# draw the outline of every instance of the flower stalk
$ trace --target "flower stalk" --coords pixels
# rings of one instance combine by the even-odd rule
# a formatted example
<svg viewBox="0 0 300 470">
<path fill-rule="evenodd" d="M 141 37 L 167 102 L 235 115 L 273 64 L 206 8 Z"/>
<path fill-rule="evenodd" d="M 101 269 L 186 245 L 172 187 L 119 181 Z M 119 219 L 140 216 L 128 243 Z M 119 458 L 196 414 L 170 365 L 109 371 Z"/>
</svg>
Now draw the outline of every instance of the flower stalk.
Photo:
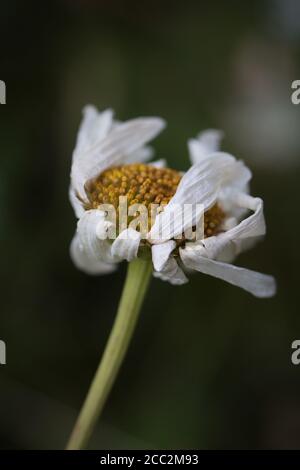
<svg viewBox="0 0 300 470">
<path fill-rule="evenodd" d="M 73 430 L 66 448 L 68 450 L 77 450 L 85 448 L 106 402 L 108 396 L 113 385 L 128 348 L 149 283 L 152 270 L 151 261 L 137 258 L 128 264 L 128 268 L 127 275 L 114 324 L 103 355 Z"/>
</svg>

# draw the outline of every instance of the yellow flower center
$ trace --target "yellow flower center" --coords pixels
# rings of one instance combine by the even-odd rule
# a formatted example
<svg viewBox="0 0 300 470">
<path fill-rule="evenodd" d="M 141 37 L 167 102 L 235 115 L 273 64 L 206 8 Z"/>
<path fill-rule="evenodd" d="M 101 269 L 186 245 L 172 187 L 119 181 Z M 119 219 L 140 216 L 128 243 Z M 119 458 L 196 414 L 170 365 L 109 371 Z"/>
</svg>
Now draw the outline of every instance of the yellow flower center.
<svg viewBox="0 0 300 470">
<path fill-rule="evenodd" d="M 142 204 L 146 206 L 150 215 L 151 205 L 155 204 L 161 206 L 161 210 L 167 204 L 174 195 L 181 179 L 181 175 L 178 171 L 167 168 L 158 168 L 150 165 L 142 164 L 130 164 L 111 168 L 103 172 L 96 178 L 90 182 L 86 188 L 86 191 L 89 201 L 85 209 L 96 209 L 102 204 L 112 204 L 116 210 L 119 206 L 119 196 L 126 196 L 128 208 L 135 204 Z M 211 236 L 217 233 L 224 218 L 224 213 L 218 204 L 216 204 L 205 213 L 204 223 L 205 237 Z"/>
<path fill-rule="evenodd" d="M 119 203 L 119 196 L 126 196 L 128 207 L 137 203 L 146 205 L 147 207 L 152 203 L 162 205 L 168 203 L 175 193 L 180 180 L 181 176 L 177 171 L 166 168 L 157 168 L 151 165 L 139 164 L 129 164 L 127 165 L 111 168 L 101 173 L 88 189 L 89 195 L 89 199 L 93 208 L 97 207 L 100 203 L 112 204 L 117 210 Z"/>
</svg>

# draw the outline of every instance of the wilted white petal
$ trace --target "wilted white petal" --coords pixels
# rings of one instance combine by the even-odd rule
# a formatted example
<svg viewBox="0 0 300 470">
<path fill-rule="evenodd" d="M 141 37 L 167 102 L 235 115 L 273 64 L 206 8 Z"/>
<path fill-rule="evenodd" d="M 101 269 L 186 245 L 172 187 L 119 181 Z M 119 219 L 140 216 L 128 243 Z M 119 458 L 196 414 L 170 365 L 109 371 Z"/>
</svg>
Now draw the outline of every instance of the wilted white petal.
<svg viewBox="0 0 300 470">
<path fill-rule="evenodd" d="M 223 136 L 223 132 L 218 130 L 210 129 L 199 134 L 196 139 L 190 139 L 188 143 L 190 158 L 193 164 L 197 163 L 202 160 L 207 159 L 214 158 L 220 148 L 220 143 Z M 251 172 L 242 161 L 236 161 L 236 163 L 232 168 L 231 177 L 223 189 L 238 188 L 240 191 L 249 192 L 248 183 L 252 176 Z"/>
<path fill-rule="evenodd" d="M 198 163 L 200 161 L 207 158 L 213 158 L 218 152 L 220 148 L 220 143 L 223 136 L 223 132 L 219 130 L 210 129 L 200 133 L 197 139 L 190 139 L 188 143 L 192 164 Z M 252 176 L 251 172 L 245 165 L 242 161 L 236 161 L 236 164 L 233 168 L 231 182 L 232 185 L 239 187 L 240 191 L 248 183 Z"/>
<path fill-rule="evenodd" d="M 180 255 L 183 262 L 187 267 L 223 280 L 236 286 L 240 287 L 258 297 L 264 298 L 265 297 L 270 297 L 274 295 L 276 291 L 276 286 L 275 279 L 271 276 L 263 274 L 225 263 L 217 261 L 204 257 L 200 256 L 196 250 L 190 250 L 180 249 Z"/>
<path fill-rule="evenodd" d="M 82 249 L 90 259 L 100 260 L 110 264 L 118 260 L 111 255 L 111 244 L 107 238 L 105 238 L 105 232 L 107 232 L 109 227 L 108 223 L 105 219 L 105 212 L 96 209 L 86 211 L 77 224 L 77 231 L 82 248 Z"/>
<path fill-rule="evenodd" d="M 210 208 L 215 201 L 217 196 L 216 191 L 220 188 L 221 184 L 231 176 L 232 170 L 235 164 L 235 159 L 231 155 L 219 152 L 219 153 L 214 154 L 214 158 L 201 161 L 192 166 L 183 176 L 178 186 L 175 194 L 168 205 L 175 203 L 199 203 L 203 204 L 205 209 Z"/>
<path fill-rule="evenodd" d="M 253 197 L 249 195 L 240 193 L 236 196 L 235 203 L 238 207 L 253 211 L 254 213 L 240 222 L 240 223 L 226 232 L 228 236 L 233 239 L 242 238 L 247 238 L 260 236 L 265 235 L 266 231 L 266 227 L 263 209 L 263 203 L 262 199 L 257 197 Z"/>
<path fill-rule="evenodd" d="M 197 204 L 202 207 L 204 211 L 210 208 L 216 201 L 222 186 L 227 184 L 232 179 L 232 174 L 235 170 L 236 160 L 231 155 L 219 152 L 210 159 L 205 159 L 194 165 L 184 174 L 179 184 L 175 194 L 165 208 L 163 212 L 158 215 L 152 228 L 149 233 L 149 237 L 154 243 L 158 243 L 163 239 L 162 234 L 169 234 L 169 238 L 173 238 L 184 232 L 186 228 L 196 225 L 197 219 L 201 214 L 197 209 Z M 186 204 L 192 205 L 193 210 L 187 212 L 186 217 L 179 217 L 180 207 L 182 212 Z"/>
<path fill-rule="evenodd" d="M 126 164 L 137 163 L 143 163 L 148 161 L 153 157 L 154 151 L 152 147 L 150 146 L 145 146 L 131 153 L 130 155 L 126 155 L 124 159 L 124 163 Z"/>
<path fill-rule="evenodd" d="M 98 112 L 94 106 L 88 105 L 83 110 L 83 118 L 78 132 L 76 144 L 75 149 L 73 153 L 73 159 L 79 158 L 83 155 L 98 142 L 105 138 L 112 126 L 113 122 L 113 111 L 109 109 L 102 112 Z"/>
<path fill-rule="evenodd" d="M 103 169 L 122 163 L 126 157 L 137 151 L 139 149 L 146 143 L 157 135 L 166 126 L 163 120 L 159 118 L 138 118 L 120 124 L 111 131 L 106 138 L 101 141 L 95 150 L 96 150 L 96 154 L 92 151 L 87 157 L 87 167 L 85 168 L 87 173 L 87 179 L 97 176 Z"/>
<path fill-rule="evenodd" d="M 172 257 L 171 256 L 165 265 L 163 270 L 158 272 L 159 271 L 154 271 L 153 273 L 154 277 L 160 278 L 161 280 L 170 282 L 171 284 L 176 285 L 180 285 L 184 284 L 188 282 L 188 280 L 183 271 L 178 265 L 177 261 Z"/>
<path fill-rule="evenodd" d="M 152 245 L 152 259 L 155 271 L 162 271 L 165 266 L 169 258 L 171 253 L 174 249 L 176 246 L 176 241 L 172 240 L 167 241 L 167 242 L 155 245 Z"/>
<path fill-rule="evenodd" d="M 109 109 L 101 113 L 97 111 L 97 110 L 94 106 L 88 105 L 83 110 L 83 118 L 78 132 L 76 144 L 73 154 L 73 158 L 72 173 L 76 173 L 76 164 L 74 168 L 74 162 L 83 155 L 98 142 L 107 135 L 112 126 L 113 120 L 113 111 Z M 78 193 L 75 184 L 77 177 L 71 177 L 71 183 L 69 191 L 69 195 L 70 201 L 75 213 L 76 217 L 79 218 L 83 215 L 84 211 L 82 203 L 77 196 Z M 81 194 L 81 198 L 85 199 L 85 194 Z"/>
<path fill-rule="evenodd" d="M 188 144 L 190 155 L 190 157 L 192 164 L 198 163 L 201 159 L 209 157 L 210 159 L 209 155 L 219 150 L 220 148 L 220 143 L 224 135 L 222 131 L 213 129 L 208 129 L 208 130 L 201 132 L 196 139 L 189 139 Z"/>
<path fill-rule="evenodd" d="M 154 137 L 162 130 L 165 124 L 163 120 L 159 118 L 138 118 L 117 125 L 113 127 L 106 137 L 98 141 L 95 145 L 91 147 L 78 158 L 74 160 L 71 172 L 71 177 L 72 185 L 82 199 L 85 200 L 85 193 L 84 186 L 87 181 L 95 177 L 107 168 L 122 164 L 126 160 L 126 156 L 130 155 L 137 150 Z"/>
<path fill-rule="evenodd" d="M 229 263 L 233 262 L 234 260 L 240 252 L 240 240 L 234 241 L 220 235 L 218 236 L 214 236 L 200 240 L 194 242 L 186 243 L 185 250 L 196 250 L 199 256 L 207 257 L 213 259 L 224 262 Z M 252 239 L 246 239 L 249 240 L 254 240 Z"/>
<path fill-rule="evenodd" d="M 97 224 L 96 229 L 96 237 L 100 240 L 107 240 L 109 237 L 109 229 L 112 227 L 114 227 L 114 224 L 110 221 L 104 219 L 103 221 L 103 222 Z M 105 212 L 104 213 L 104 218 L 106 217 Z"/>
<path fill-rule="evenodd" d="M 82 204 L 76 195 L 75 189 L 70 184 L 69 191 L 69 199 L 70 201 L 76 216 L 78 219 L 83 215 L 85 211 L 83 206 Z"/>
<path fill-rule="evenodd" d="M 203 241 L 206 248 L 208 256 L 209 258 L 223 259 L 223 252 L 225 249 L 228 253 L 228 245 L 230 245 L 230 249 L 233 257 L 250 248 L 266 234 L 266 227 L 263 209 L 263 201 L 259 198 L 255 198 L 245 194 L 237 194 L 235 200 L 236 207 L 246 209 L 246 212 L 253 211 L 253 213 L 225 232 L 213 237 L 208 238 Z"/>
<path fill-rule="evenodd" d="M 89 256 L 84 250 L 79 238 L 78 234 L 76 234 L 73 239 L 71 243 L 70 250 L 70 255 L 72 260 L 77 268 L 89 274 L 108 274 L 115 271 L 117 265 L 113 264 L 105 263 L 102 261 Z"/>
<path fill-rule="evenodd" d="M 221 230 L 222 230 L 226 231 L 231 229 L 236 226 L 238 222 L 236 218 L 234 217 L 229 217 L 228 219 L 227 217 L 221 225 Z"/>
<path fill-rule="evenodd" d="M 82 201 L 85 200 L 85 192 L 77 185 L 77 181 L 80 181 L 80 169 L 76 163 L 74 162 L 83 156 L 100 141 L 106 137 L 113 124 L 113 112 L 110 108 L 100 113 L 94 106 L 88 105 L 83 110 L 83 118 L 78 132 L 77 139 L 72 159 L 71 182 L 69 193 L 70 201 L 75 213 L 76 217 L 79 218 L 83 215 L 84 211 Z"/>
<path fill-rule="evenodd" d="M 249 183 L 252 177 L 252 174 L 249 168 L 241 161 L 236 160 L 234 166 L 233 164 L 230 173 L 224 181 L 220 189 L 219 196 L 219 200 L 223 202 L 224 208 L 226 205 L 226 201 L 234 198 L 237 192 L 245 193 L 249 193 Z"/>
<path fill-rule="evenodd" d="M 139 247 L 141 238 L 141 233 L 131 228 L 128 228 L 121 232 L 121 233 L 112 244 L 111 252 L 114 257 L 118 257 L 120 259 L 125 259 L 130 262 L 137 257 Z"/>
<path fill-rule="evenodd" d="M 236 198 L 235 202 L 238 207 L 242 207 L 248 210 L 254 211 L 254 213 L 250 215 L 238 224 L 233 219 L 232 222 L 233 226 L 225 232 L 203 239 L 200 243 L 191 245 L 195 247 L 198 251 L 201 250 L 201 254 L 212 259 L 231 261 L 240 253 L 250 248 L 265 234 L 266 228 L 263 210 L 263 202 L 260 198 L 256 198 L 243 194 L 236 194 Z"/>
</svg>

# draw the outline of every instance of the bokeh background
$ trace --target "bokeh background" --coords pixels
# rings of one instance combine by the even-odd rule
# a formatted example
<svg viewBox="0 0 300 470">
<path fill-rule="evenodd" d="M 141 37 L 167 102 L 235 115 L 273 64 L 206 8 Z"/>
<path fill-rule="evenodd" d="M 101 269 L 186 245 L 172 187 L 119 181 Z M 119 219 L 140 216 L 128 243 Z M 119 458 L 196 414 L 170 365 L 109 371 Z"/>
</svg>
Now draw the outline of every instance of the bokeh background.
<svg viewBox="0 0 300 470">
<path fill-rule="evenodd" d="M 135 449 L 300 448 L 300 368 L 291 364 L 291 341 L 300 339 L 299 298 L 299 200 L 300 108 L 291 103 L 291 82 L 300 78 L 300 2 L 296 0 L 218 1 L 75 1 L 24 2 L 11 0 L 1 2 L 0 29 L 0 78 L 7 84 L 7 104 L 0 107 L 0 175 L 1 295 L 0 338 L 7 344 L 7 364 L 0 366 L 0 446 L 4 449 L 56 449 L 63 448 L 97 365 L 113 322 L 126 270 L 123 264 L 117 273 L 106 277 L 88 277 L 75 269 L 69 258 L 69 244 L 75 229 L 75 218 L 68 200 L 70 161 L 83 106 L 90 102 L 102 109 L 112 106 L 121 120 L 141 115 L 160 115 L 168 121 L 168 128 L 154 143 L 157 157 L 168 159 L 170 167 L 188 169 L 187 139 L 207 127 L 225 129 L 224 148 L 245 161 L 253 171 L 252 193 L 264 197 L 269 232 L 264 242 L 238 259 L 240 265 L 275 275 L 278 280 L 278 295 L 272 300 L 259 300 L 240 290 L 213 278 L 195 275 L 186 286 L 175 287 L 153 279 L 130 350 L 90 445 L 94 449 Z"/>
</svg>

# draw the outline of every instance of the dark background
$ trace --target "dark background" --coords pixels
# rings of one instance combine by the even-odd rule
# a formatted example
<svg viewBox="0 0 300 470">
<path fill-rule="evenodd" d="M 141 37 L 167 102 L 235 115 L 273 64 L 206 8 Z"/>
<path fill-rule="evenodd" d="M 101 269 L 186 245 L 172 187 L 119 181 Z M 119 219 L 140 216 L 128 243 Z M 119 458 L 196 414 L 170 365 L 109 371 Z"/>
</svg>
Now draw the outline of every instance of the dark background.
<svg viewBox="0 0 300 470">
<path fill-rule="evenodd" d="M 300 108 L 291 103 L 291 82 L 300 78 L 300 2 L 291 0 L 238 2 L 234 1 L 187 1 L 183 2 L 103 1 L 19 2 L 12 0 L 1 2 L 0 25 L 0 78 L 7 84 L 7 104 L 0 107 L 0 183 L 1 293 L 0 338 L 7 344 L 7 365 L 0 366 L 0 448 L 31 449 L 63 448 L 99 360 L 113 321 L 127 266 L 122 265 L 117 273 L 106 277 L 88 277 L 75 269 L 69 258 L 69 247 L 76 221 L 68 199 L 70 163 L 82 107 L 89 102 L 103 109 L 113 106 L 119 119 L 127 119 L 141 115 L 160 115 L 168 121 L 168 128 L 155 142 L 157 158 L 167 158 L 171 167 L 188 169 L 187 139 L 206 127 L 223 128 L 226 134 L 224 148 L 245 161 L 253 171 L 252 193 L 264 197 L 268 231 L 265 242 L 238 259 L 240 265 L 275 275 L 278 281 L 278 295 L 270 300 L 260 300 L 219 280 L 200 275 L 193 276 L 187 285 L 178 288 L 153 279 L 131 347 L 91 443 L 91 448 L 168 448 L 300 448 L 300 368 L 291 364 L 291 342 L 300 338 L 299 298 L 299 198 Z"/>
</svg>

